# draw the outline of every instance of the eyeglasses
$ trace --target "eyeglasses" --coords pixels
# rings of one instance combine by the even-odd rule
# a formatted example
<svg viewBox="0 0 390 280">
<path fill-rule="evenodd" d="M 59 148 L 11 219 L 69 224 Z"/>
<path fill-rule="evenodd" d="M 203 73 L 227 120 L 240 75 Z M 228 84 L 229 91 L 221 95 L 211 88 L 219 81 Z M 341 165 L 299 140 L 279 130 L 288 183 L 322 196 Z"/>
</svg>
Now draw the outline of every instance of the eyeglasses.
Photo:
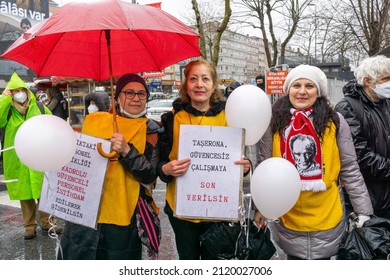
<svg viewBox="0 0 390 280">
<path fill-rule="evenodd" d="M 133 90 L 128 90 L 124 91 L 120 91 L 124 93 L 125 93 L 127 99 L 128 98 L 132 99 L 136 96 L 134 95 L 138 95 L 138 97 L 140 100 L 144 100 L 148 97 L 148 93 L 146 91 L 142 90 L 138 92 L 136 92 Z"/>
</svg>

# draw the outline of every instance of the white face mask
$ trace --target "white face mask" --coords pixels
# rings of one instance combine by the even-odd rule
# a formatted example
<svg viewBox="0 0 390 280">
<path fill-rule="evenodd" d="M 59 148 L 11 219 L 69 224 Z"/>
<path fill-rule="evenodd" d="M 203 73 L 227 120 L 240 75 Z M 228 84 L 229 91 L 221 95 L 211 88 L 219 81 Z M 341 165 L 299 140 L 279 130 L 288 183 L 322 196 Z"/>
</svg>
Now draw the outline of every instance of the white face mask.
<svg viewBox="0 0 390 280">
<path fill-rule="evenodd" d="M 98 107 L 94 104 L 90 104 L 87 109 L 88 109 L 88 112 L 91 113 L 97 112 L 99 111 Z"/>
<path fill-rule="evenodd" d="M 18 91 L 17 93 L 13 95 L 13 100 L 18 103 L 21 104 L 22 104 L 26 101 L 27 97 L 27 94 L 23 91 Z"/>
<path fill-rule="evenodd" d="M 390 98 L 390 81 L 380 84 L 376 84 L 376 88 L 374 89 L 373 89 L 379 99 L 385 99 Z"/>
<path fill-rule="evenodd" d="M 146 114 L 147 110 L 146 109 L 146 105 L 145 108 L 141 112 L 135 115 L 131 114 L 124 110 L 121 104 L 119 104 L 120 109 L 120 113 L 124 115 L 123 116 L 130 118 L 134 118 L 132 119 L 138 118 Z"/>
</svg>

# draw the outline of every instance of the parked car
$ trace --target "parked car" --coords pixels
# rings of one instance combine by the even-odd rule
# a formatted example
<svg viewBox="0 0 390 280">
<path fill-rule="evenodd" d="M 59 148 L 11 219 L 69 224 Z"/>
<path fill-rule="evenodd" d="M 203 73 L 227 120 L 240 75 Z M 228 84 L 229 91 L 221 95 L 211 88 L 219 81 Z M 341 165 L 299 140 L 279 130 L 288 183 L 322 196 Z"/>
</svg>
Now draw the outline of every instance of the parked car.
<svg viewBox="0 0 390 280">
<path fill-rule="evenodd" d="M 147 108 L 147 116 L 152 119 L 156 121 L 160 121 L 161 119 L 161 115 L 164 114 L 164 113 L 172 110 L 172 104 L 174 100 L 175 99 L 162 99 L 157 101 L 156 101 L 151 104 L 152 106 Z"/>
<path fill-rule="evenodd" d="M 149 100 L 146 105 L 146 107 L 147 109 L 151 107 L 154 107 L 154 104 L 162 100 L 160 99 L 155 99 L 153 100 Z"/>
<path fill-rule="evenodd" d="M 149 100 L 164 99 L 168 98 L 167 97 L 165 93 L 161 92 L 151 92 L 150 95 Z"/>
</svg>

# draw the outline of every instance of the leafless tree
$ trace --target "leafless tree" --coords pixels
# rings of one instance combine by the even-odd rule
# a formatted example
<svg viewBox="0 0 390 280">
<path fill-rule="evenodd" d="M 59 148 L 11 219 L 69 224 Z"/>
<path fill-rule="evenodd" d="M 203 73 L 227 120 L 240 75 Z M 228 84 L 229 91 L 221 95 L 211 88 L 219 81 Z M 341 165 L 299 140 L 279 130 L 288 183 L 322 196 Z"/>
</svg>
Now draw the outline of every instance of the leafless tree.
<svg viewBox="0 0 390 280">
<path fill-rule="evenodd" d="M 348 32 L 353 36 L 354 40 L 365 53 L 370 56 L 374 55 L 389 43 L 389 23 L 390 0 L 330 0 L 332 6 L 334 11 L 335 19 L 338 23 L 342 24 L 348 27 Z"/>
<path fill-rule="evenodd" d="M 246 9 L 240 13 L 242 14 L 246 14 L 257 19 L 257 21 L 249 22 L 252 27 L 260 29 L 262 34 L 268 66 L 272 67 L 278 63 L 279 51 L 279 45 L 280 47 L 280 63 L 284 63 L 286 48 L 291 39 L 297 30 L 298 24 L 302 19 L 304 15 L 304 12 L 310 4 L 312 4 L 313 0 L 242 0 L 237 2 L 237 5 L 240 5 Z M 276 34 L 276 27 L 281 31 L 277 36 Z"/>
<path fill-rule="evenodd" d="M 195 14 L 195 18 L 197 30 L 200 36 L 200 47 L 202 56 L 216 66 L 218 65 L 220 45 L 221 38 L 223 33 L 227 28 L 232 12 L 230 4 L 231 0 L 224 0 L 224 12 L 222 20 L 217 20 L 219 19 L 212 20 L 213 18 L 208 16 L 214 9 L 208 9 L 203 13 L 201 12 L 200 7 L 197 0 L 191 0 L 193 10 Z M 215 6 L 215 0 L 214 3 Z"/>
</svg>

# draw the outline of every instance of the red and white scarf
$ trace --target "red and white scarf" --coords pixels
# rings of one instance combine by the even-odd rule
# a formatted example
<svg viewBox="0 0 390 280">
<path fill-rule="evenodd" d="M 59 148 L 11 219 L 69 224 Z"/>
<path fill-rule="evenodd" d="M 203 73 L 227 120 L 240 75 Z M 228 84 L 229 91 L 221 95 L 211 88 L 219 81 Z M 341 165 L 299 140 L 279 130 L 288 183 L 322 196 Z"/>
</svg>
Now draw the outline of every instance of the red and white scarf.
<svg viewBox="0 0 390 280">
<path fill-rule="evenodd" d="M 305 110 L 301 110 L 291 109 L 292 116 L 290 121 L 290 125 L 286 128 L 284 135 L 281 135 L 281 150 L 283 157 L 295 165 L 301 178 L 301 191 L 310 191 L 317 192 L 326 190 L 326 186 L 323 180 L 322 159 L 322 155 L 321 144 L 313 125 L 309 118 L 314 108 L 311 107 Z"/>
</svg>

